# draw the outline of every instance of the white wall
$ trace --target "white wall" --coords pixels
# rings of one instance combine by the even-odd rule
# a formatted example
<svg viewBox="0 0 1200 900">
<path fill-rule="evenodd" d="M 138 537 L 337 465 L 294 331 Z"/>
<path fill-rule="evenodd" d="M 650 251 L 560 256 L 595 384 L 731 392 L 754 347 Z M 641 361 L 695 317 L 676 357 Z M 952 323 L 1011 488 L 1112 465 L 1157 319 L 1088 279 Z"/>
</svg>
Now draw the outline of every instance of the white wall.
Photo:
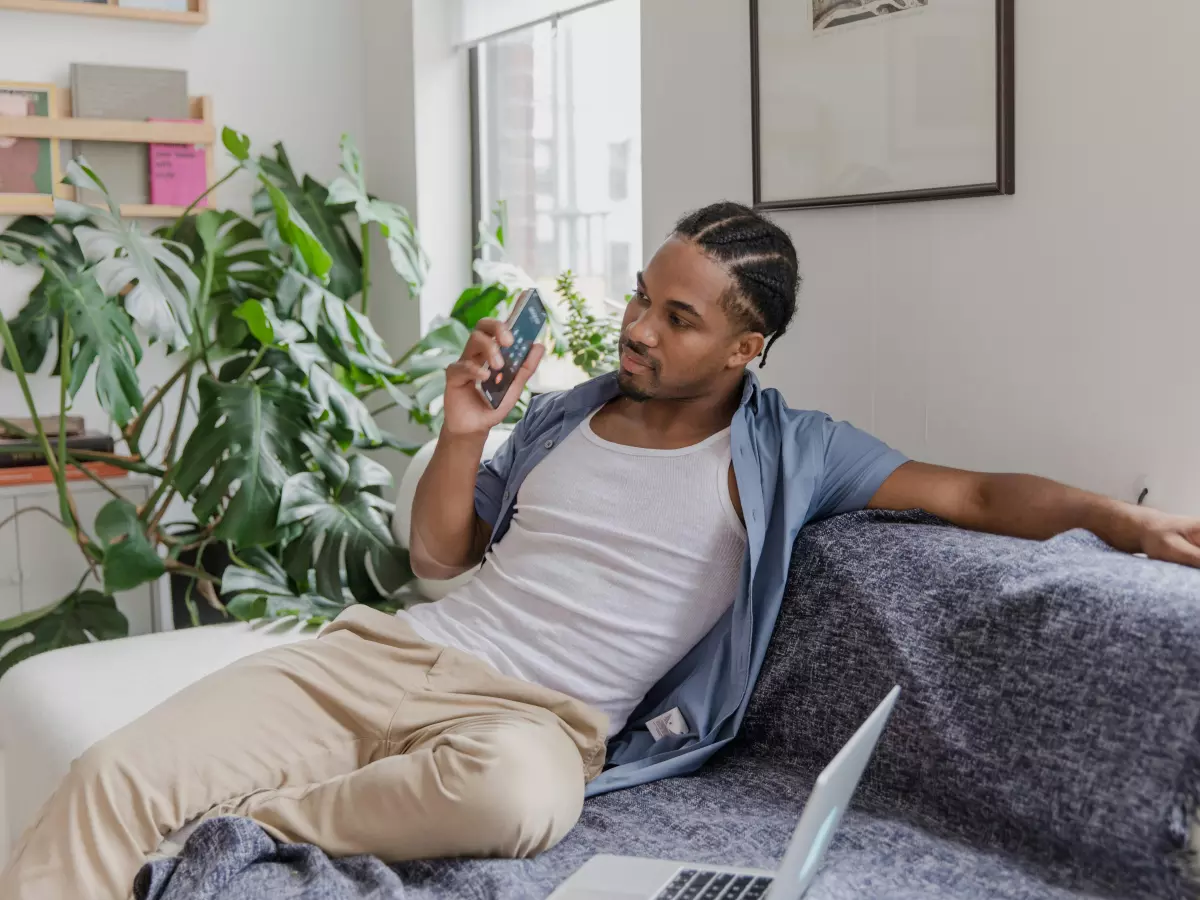
<svg viewBox="0 0 1200 900">
<path fill-rule="evenodd" d="M 806 280 L 793 330 L 774 350 L 764 376 L 796 406 L 820 408 L 867 428 L 914 457 L 943 464 L 988 470 L 1030 471 L 1130 499 L 1139 476 L 1150 475 L 1154 506 L 1200 513 L 1200 299 L 1194 265 L 1200 225 L 1200 85 L 1200 5 L 1180 2 L 1140 4 L 1134 16 L 1125 0 L 1037 0 L 1017 3 L 1017 193 L 1015 197 L 778 214 L 798 245 Z M 746 0 L 643 0 L 644 221 L 650 249 L 682 211 L 721 198 L 751 201 L 750 29 Z"/>
<path fill-rule="evenodd" d="M 0 79 L 68 84 L 70 63 L 81 62 L 187 69 L 190 93 L 212 95 L 219 125 L 230 125 L 248 134 L 261 151 L 282 139 L 297 170 L 325 180 L 337 175 L 340 135 L 347 131 L 364 140 L 366 124 L 362 0 L 242 0 L 213 0 L 210 5 L 211 22 L 201 28 L 0 11 Z M 0 313 L 11 315 L 22 305 L 32 282 L 26 273 L 0 267 Z M 0 371 L 0 415 L 24 409 L 13 374 Z M 248 209 L 249 184 L 234 181 L 220 191 L 219 204 Z M 144 385 L 153 385 L 171 370 L 153 351 L 141 370 Z M 39 377 L 36 384 L 38 401 L 48 413 L 57 406 L 57 381 Z M 84 387 L 78 411 L 88 416 L 91 427 L 103 427 L 105 418 Z M 224 149 L 219 150 L 222 171 L 226 169 Z"/>
</svg>

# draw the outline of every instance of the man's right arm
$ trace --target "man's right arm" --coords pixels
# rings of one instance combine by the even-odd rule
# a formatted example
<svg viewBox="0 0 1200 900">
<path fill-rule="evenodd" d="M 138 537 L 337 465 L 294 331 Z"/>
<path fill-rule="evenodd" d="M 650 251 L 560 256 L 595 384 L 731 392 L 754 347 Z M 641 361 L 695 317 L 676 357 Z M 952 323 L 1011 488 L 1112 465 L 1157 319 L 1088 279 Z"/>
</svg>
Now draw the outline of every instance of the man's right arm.
<svg viewBox="0 0 1200 900">
<path fill-rule="evenodd" d="M 468 571 L 482 560 L 493 526 L 475 512 L 476 481 L 488 432 L 508 416 L 544 353 L 541 345 L 535 345 L 500 407 L 494 410 L 478 389 L 478 384 L 503 365 L 500 348 L 512 344 L 512 335 L 504 324 L 494 320 L 482 320 L 472 334 L 460 360 L 447 368 L 447 385 L 444 397 L 444 423 L 432 458 L 417 486 L 411 519 L 410 560 L 415 575 L 425 579 L 444 580 Z"/>
</svg>

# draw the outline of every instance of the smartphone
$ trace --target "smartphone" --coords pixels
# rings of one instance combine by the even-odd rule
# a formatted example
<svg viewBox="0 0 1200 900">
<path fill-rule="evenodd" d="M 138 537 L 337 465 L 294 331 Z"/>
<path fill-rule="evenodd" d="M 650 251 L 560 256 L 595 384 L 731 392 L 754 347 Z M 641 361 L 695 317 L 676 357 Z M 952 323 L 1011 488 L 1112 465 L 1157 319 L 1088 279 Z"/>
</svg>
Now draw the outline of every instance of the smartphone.
<svg viewBox="0 0 1200 900">
<path fill-rule="evenodd" d="M 517 373 L 526 361 L 546 322 L 547 315 L 545 307 L 537 290 L 532 288 L 522 292 L 507 323 L 513 337 L 513 344 L 508 347 L 501 347 L 501 354 L 504 360 L 503 368 L 490 374 L 488 378 L 480 384 L 480 389 L 494 410 L 500 406 L 513 383 Z"/>
</svg>

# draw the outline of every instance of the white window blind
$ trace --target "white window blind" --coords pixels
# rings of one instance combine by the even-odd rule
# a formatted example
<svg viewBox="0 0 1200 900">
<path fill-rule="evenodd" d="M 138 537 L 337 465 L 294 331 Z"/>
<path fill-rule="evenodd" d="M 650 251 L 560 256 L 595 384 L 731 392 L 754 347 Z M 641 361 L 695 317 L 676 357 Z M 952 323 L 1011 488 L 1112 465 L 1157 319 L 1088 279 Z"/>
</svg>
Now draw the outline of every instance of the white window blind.
<svg viewBox="0 0 1200 900">
<path fill-rule="evenodd" d="M 473 46 L 492 37 L 553 19 L 564 14 L 604 3 L 609 0 L 458 0 L 459 7 L 458 36 L 458 46 Z"/>
</svg>

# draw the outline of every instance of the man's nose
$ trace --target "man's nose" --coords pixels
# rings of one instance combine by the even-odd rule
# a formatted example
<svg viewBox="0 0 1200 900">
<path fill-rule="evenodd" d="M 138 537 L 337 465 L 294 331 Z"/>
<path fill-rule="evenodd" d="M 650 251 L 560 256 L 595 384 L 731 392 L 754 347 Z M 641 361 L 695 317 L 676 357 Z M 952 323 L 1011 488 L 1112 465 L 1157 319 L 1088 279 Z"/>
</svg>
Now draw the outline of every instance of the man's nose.
<svg viewBox="0 0 1200 900">
<path fill-rule="evenodd" d="M 648 315 L 642 314 L 627 329 L 626 336 L 630 342 L 654 348 L 657 344 L 657 338 L 654 330 L 648 320 Z"/>
</svg>

